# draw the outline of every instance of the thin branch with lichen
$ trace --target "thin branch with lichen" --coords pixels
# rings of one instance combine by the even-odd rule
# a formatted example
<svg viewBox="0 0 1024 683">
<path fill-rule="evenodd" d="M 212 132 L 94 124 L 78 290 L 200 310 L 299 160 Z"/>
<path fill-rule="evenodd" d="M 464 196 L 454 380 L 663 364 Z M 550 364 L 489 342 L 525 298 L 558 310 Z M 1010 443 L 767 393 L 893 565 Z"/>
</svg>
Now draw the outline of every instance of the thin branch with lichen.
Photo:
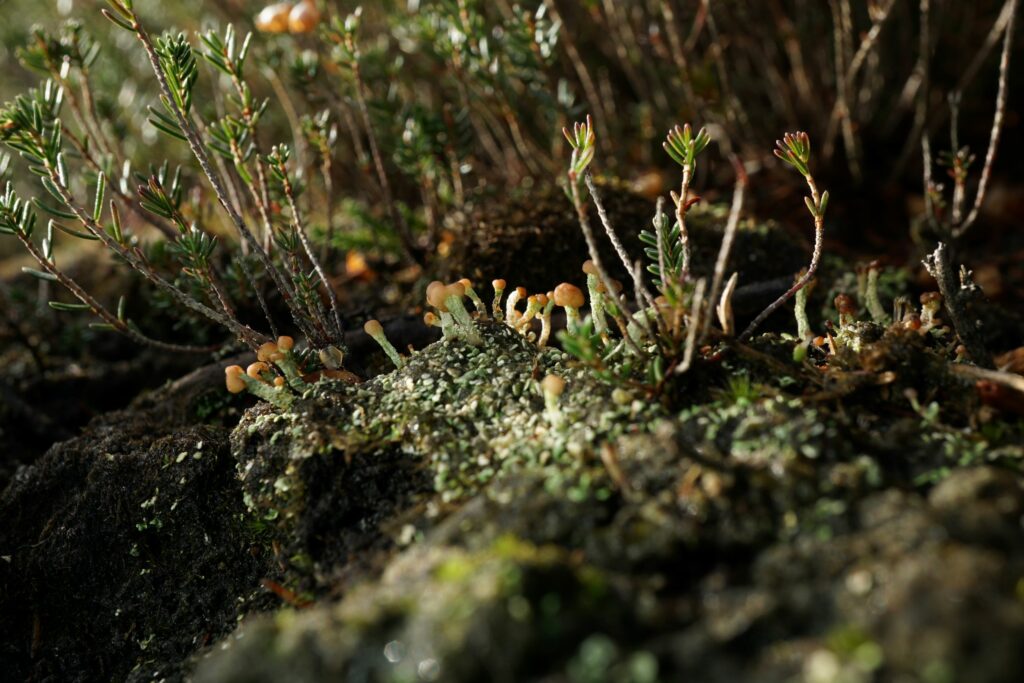
<svg viewBox="0 0 1024 683">
<path fill-rule="evenodd" d="M 829 198 L 828 191 L 820 192 L 808 166 L 810 155 L 810 144 L 809 137 L 805 132 L 786 133 L 783 140 L 778 141 L 774 152 L 777 157 L 797 170 L 804 177 L 811 193 L 811 197 L 805 197 L 805 203 L 814 220 L 814 244 L 811 261 L 805 273 L 797 282 L 765 309 L 753 320 L 739 337 L 740 342 L 747 339 L 766 319 L 813 279 L 818 267 L 822 253 L 824 229 L 824 218 Z"/>
</svg>

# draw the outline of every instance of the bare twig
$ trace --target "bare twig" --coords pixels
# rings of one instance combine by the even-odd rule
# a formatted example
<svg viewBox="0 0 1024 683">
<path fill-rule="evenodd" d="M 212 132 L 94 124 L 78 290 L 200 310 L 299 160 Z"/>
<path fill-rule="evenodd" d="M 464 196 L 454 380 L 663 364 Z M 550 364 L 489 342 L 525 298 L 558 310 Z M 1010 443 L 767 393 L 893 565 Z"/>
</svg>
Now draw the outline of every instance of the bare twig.
<svg viewBox="0 0 1024 683">
<path fill-rule="evenodd" d="M 613 316 L 620 329 L 625 343 L 639 357 L 646 356 L 629 334 L 622 316 L 626 309 L 621 297 L 603 265 L 590 222 L 586 206 L 580 194 L 579 183 L 575 171 L 569 171 L 569 179 L 570 197 L 577 214 L 577 220 L 583 233 L 591 260 L 606 291 L 607 296 L 611 298 L 618 310 L 618 314 Z"/>
<path fill-rule="evenodd" d="M 1007 89 L 1009 73 L 1010 57 L 1017 6 L 1017 0 L 1008 0 L 1009 8 L 1009 18 L 1006 26 L 1000 63 L 998 91 L 996 101 L 996 107 L 991 130 L 989 144 L 981 174 L 973 207 L 962 224 L 954 228 L 954 236 L 960 236 L 970 228 L 976 220 L 985 198 L 991 175 L 991 171 L 1001 135 L 1005 114 Z"/>
<path fill-rule="evenodd" d="M 1024 376 L 1008 372 L 981 368 L 976 366 L 960 363 L 954 363 L 947 366 L 952 373 L 969 379 L 990 381 L 1010 388 L 1020 392 L 1024 393 Z"/>
<path fill-rule="evenodd" d="M 705 278 L 701 278 L 696 283 L 691 301 L 687 324 L 687 335 L 682 362 L 676 368 L 675 373 L 682 374 L 688 371 L 692 365 L 694 354 L 697 344 L 697 333 L 702 326 L 700 318 L 703 314 L 704 300 L 707 282 Z"/>
<path fill-rule="evenodd" d="M 736 173 L 736 182 L 729 214 L 715 265 L 710 293 L 708 298 L 709 306 L 715 305 L 719 298 L 737 230 L 740 216 L 743 207 L 745 191 L 748 183 L 748 178 L 741 161 L 735 156 L 732 160 Z M 711 317 L 706 315 L 699 340 L 705 339 L 709 330 Z"/>
<path fill-rule="evenodd" d="M 914 96 L 914 88 L 917 88 L 913 128 L 890 175 L 890 181 L 901 173 L 910 156 L 915 141 L 927 136 L 927 132 L 922 133 L 927 122 L 928 104 L 930 93 L 930 56 L 931 46 L 930 33 L 931 11 L 930 0 L 919 0 L 919 36 L 917 61 L 901 97 L 901 102 Z M 930 169 L 926 169 L 926 172 L 930 178 Z M 926 192 L 930 185 L 925 185 Z"/>
<path fill-rule="evenodd" d="M 383 197 L 393 224 L 402 244 L 406 255 L 413 263 L 418 263 L 413 237 L 407 222 L 398 209 L 392 191 L 370 115 L 366 97 L 367 89 L 361 71 L 358 48 L 353 37 L 347 35 L 348 47 L 353 56 L 350 64 L 355 82 L 355 95 L 357 107 L 365 133 L 369 142 L 370 152 Z"/>
<path fill-rule="evenodd" d="M 851 174 L 855 180 L 859 180 L 861 175 L 859 160 L 859 148 L 856 137 L 853 133 L 850 99 L 850 84 L 846 77 L 848 62 L 846 40 L 848 36 L 849 8 L 848 2 L 843 2 L 841 6 L 834 0 L 830 1 L 833 18 L 834 61 L 836 76 L 836 100 L 825 138 L 823 153 L 826 159 L 831 159 L 837 127 L 841 129 L 843 136 L 843 142 Z"/>
<path fill-rule="evenodd" d="M 611 130 L 607 119 L 604 100 L 598 95 L 597 88 L 584 60 L 579 53 L 568 31 L 563 31 L 560 40 L 581 83 L 586 97 L 594 113 L 598 128 L 605 131 Z M 563 26 L 567 26 L 560 13 L 554 0 L 542 0 L 551 14 L 552 20 Z M 603 149 L 606 153 L 612 152 L 608 142 L 604 142 Z"/>
<path fill-rule="evenodd" d="M 336 294 L 321 264 L 315 254 L 301 219 L 301 214 L 296 202 L 292 185 L 282 164 L 280 168 L 281 174 L 281 180 L 285 197 L 292 215 L 292 223 L 307 256 L 314 268 L 326 292 L 332 311 L 335 327 L 335 333 L 339 344 L 343 336 L 343 325 Z"/>
<path fill-rule="evenodd" d="M 780 159 L 793 166 L 803 175 L 811 193 L 811 197 L 805 197 L 805 202 L 814 220 L 814 244 L 811 261 L 805 273 L 784 293 L 757 316 L 739 337 L 739 341 L 744 341 L 772 314 L 812 280 L 818 267 L 822 252 L 824 229 L 824 218 L 828 200 L 828 192 L 820 192 L 808 167 L 810 152 L 810 141 L 805 133 L 799 132 L 795 134 L 787 134 L 783 141 L 778 141 L 775 153 Z"/>
<path fill-rule="evenodd" d="M 964 92 L 974 79 L 990 53 L 1003 35 L 1011 17 L 1012 3 L 1007 0 L 983 43 L 968 66 L 952 91 L 957 92 Z M 892 171 L 891 177 L 895 177 L 901 173 L 910 156 L 918 136 L 912 133 L 908 138 Z M 927 124 L 929 133 L 934 134 L 937 129 L 946 122 L 952 113 L 947 107 L 937 112 Z M 922 6 L 927 5 L 929 0 L 921 0 Z M 909 80 L 905 92 L 912 86 Z"/>
<path fill-rule="evenodd" d="M 895 0 L 883 0 L 884 4 L 879 5 L 870 28 L 864 36 L 856 52 L 842 74 L 837 68 L 837 73 L 840 77 L 837 83 L 837 99 L 830 114 L 825 143 L 826 157 L 830 154 L 833 139 L 839 123 L 850 116 L 848 96 L 856 82 L 857 76 L 877 43 L 881 30 L 890 16 Z M 856 160 L 856 141 L 851 128 L 844 128 L 844 137 L 851 168 L 856 177 L 860 172 Z M 836 54 L 837 63 L 841 61 L 840 55 Z M 848 119 L 844 126 L 850 126 Z"/>
<path fill-rule="evenodd" d="M 632 272 L 633 268 L 630 258 L 616 232 L 611 222 L 604 205 L 599 191 L 590 173 L 586 173 L 584 179 L 598 214 L 601 223 L 615 251 L 627 272 Z M 645 291 L 643 293 L 649 297 L 649 293 Z"/>
</svg>

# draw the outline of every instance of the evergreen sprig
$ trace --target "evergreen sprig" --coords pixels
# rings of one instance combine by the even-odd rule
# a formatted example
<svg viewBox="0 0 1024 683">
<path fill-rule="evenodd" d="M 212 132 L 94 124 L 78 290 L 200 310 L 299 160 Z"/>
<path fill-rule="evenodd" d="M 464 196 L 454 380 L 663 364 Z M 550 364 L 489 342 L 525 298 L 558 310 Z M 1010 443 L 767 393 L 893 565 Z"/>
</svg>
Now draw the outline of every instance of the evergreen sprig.
<svg viewBox="0 0 1024 683">
<path fill-rule="evenodd" d="M 643 229 L 639 234 L 639 239 L 645 244 L 644 253 L 651 262 L 647 266 L 647 270 L 659 279 L 659 290 L 665 291 L 670 283 L 675 283 L 679 280 L 683 265 L 684 255 L 680 240 L 680 226 L 678 222 L 670 222 L 667 215 L 662 211 L 658 211 L 652 221 L 653 230 Z M 665 274 L 662 273 L 662 264 L 664 264 Z"/>
<path fill-rule="evenodd" d="M 591 116 L 587 115 L 585 122 L 575 122 L 571 133 L 567 128 L 563 128 L 563 134 L 573 150 L 570 161 L 570 177 L 581 178 L 594 158 L 596 137 Z"/>
<path fill-rule="evenodd" d="M 27 239 L 32 236 L 38 218 L 32 208 L 31 202 L 25 201 L 18 197 L 14 190 L 12 183 L 8 182 L 5 186 L 5 190 L 0 196 L 0 234 L 14 235 Z"/>
<path fill-rule="evenodd" d="M 192 94 L 198 75 L 198 68 L 193 49 L 183 32 L 175 35 L 167 34 L 157 38 L 154 45 L 161 66 L 176 104 L 183 112 L 187 113 L 191 110 L 192 102 Z"/>
<path fill-rule="evenodd" d="M 710 141 L 710 136 L 704 126 L 694 135 L 692 128 L 689 124 L 685 124 L 681 127 L 677 125 L 669 132 L 663 147 L 672 159 L 678 164 L 692 173 L 695 167 L 696 157 L 706 148 Z"/>
</svg>

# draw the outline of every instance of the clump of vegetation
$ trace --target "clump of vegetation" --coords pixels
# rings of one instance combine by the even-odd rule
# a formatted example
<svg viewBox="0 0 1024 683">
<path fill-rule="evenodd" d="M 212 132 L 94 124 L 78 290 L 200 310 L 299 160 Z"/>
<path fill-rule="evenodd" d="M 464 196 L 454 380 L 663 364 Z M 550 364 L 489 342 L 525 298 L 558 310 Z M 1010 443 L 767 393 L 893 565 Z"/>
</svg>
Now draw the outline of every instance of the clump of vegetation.
<svg viewBox="0 0 1024 683">
<path fill-rule="evenodd" d="M 985 214 L 1007 116 L 1017 0 L 1005 0 L 992 26 L 965 29 L 982 47 L 964 75 L 934 32 L 972 14 L 961 6 L 898 11 L 896 2 L 803 4 L 434 0 L 349 7 L 313 0 L 208 10 L 217 17 L 170 30 L 161 9 L 143 0 L 108 0 L 101 16 L 29 31 L 16 57 L 40 82 L 0 106 L 0 238 L 31 260 L 21 269 L 36 289 L 0 284 L 0 331 L 28 353 L 45 387 L 49 347 L 8 307 L 71 329 L 87 314 L 97 335 L 69 334 L 68 345 L 124 338 L 158 356 L 213 361 L 165 391 L 206 383 L 203 401 L 180 411 L 215 423 L 237 478 L 217 484 L 245 504 L 231 524 L 252 527 L 245 551 L 276 568 L 267 593 L 312 616 L 294 621 L 359 664 L 372 651 L 372 670 L 385 678 L 475 680 L 488 662 L 458 663 L 472 627 L 515 636 L 529 623 L 545 637 L 515 638 L 524 652 L 551 644 L 554 670 L 516 660 L 516 672 L 573 681 L 660 680 L 703 669 L 705 653 L 730 661 L 719 677 L 757 670 L 759 662 L 732 660 L 736 637 L 768 652 L 784 633 L 820 640 L 817 659 L 772 664 L 779 680 L 830 680 L 813 666 L 844 666 L 859 681 L 888 666 L 912 680 L 940 680 L 900 661 L 887 623 L 849 607 L 845 589 L 888 606 L 915 602 L 887 594 L 903 552 L 917 558 L 970 520 L 937 521 L 945 497 L 964 496 L 986 521 L 1015 511 L 1020 489 L 1006 483 L 997 510 L 956 471 L 969 467 L 1020 475 L 1024 385 L 1019 316 L 985 297 L 993 282 L 1012 292 L 1019 275 L 986 267 Z M 992 123 L 962 132 L 960 93 L 1000 45 Z M 295 635 L 288 617 L 255 632 L 285 672 L 290 657 L 326 672 L 319 655 L 276 646 Z M 505 212 L 516 227 L 503 269 L 493 267 L 475 241 L 504 228 L 476 218 Z M 920 546 L 892 551 L 871 510 L 889 505 Z M 778 559 L 797 551 L 839 556 L 843 567 L 878 564 L 877 579 L 850 578 L 809 558 Z M 405 576 L 418 561 L 427 568 L 408 582 L 432 593 L 419 609 L 383 570 L 394 560 Z M 332 613 L 315 602 L 345 592 L 359 580 L 386 599 L 381 607 L 348 596 Z M 161 541 L 156 491 L 146 495 L 138 529 Z M 806 574 L 823 611 L 806 620 L 807 598 L 784 592 Z M 991 585 L 1003 590 L 1021 549 L 1002 539 L 992 547 L 1012 555 Z M 11 401 L 0 407 L 0 428 L 32 412 Z M 962 138 L 988 138 L 981 171 Z M 932 157 L 932 139 L 948 125 L 951 148 Z M 109 261 L 118 274 L 113 289 L 90 266 Z M 588 622 L 608 595 L 616 618 Z M 885 202 L 902 191 L 910 217 Z M 949 193 L 932 178 L 938 166 L 953 183 Z M 887 39 L 906 28 L 918 41 Z"/>
</svg>

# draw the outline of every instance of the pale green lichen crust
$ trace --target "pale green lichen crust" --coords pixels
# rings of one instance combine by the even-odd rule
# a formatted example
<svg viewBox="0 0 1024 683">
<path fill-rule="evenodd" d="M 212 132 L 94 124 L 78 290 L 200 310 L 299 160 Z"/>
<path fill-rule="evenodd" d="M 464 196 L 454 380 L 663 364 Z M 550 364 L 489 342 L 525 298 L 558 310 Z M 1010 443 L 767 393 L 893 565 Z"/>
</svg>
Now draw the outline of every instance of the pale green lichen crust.
<svg viewBox="0 0 1024 683">
<path fill-rule="evenodd" d="M 477 323 L 483 342 L 479 347 L 459 340 L 442 340 L 411 356 L 403 368 L 359 384 L 323 383 L 314 386 L 284 414 L 263 405 L 249 412 L 235 432 L 235 450 L 247 494 L 247 504 L 265 518 L 293 515 L 302 507 L 301 463 L 312 457 L 350 458 L 356 454 L 397 449 L 420 462 L 431 472 L 435 488 L 444 503 L 457 501 L 478 490 L 501 473 L 533 468 L 545 470 L 551 487 L 563 488 L 570 497 L 609 496 L 607 484 L 596 484 L 601 465 L 596 451 L 602 443 L 630 431 L 642 431 L 664 413 L 658 405 L 596 380 L 586 369 L 572 366 L 569 357 L 555 349 L 538 349 L 505 325 Z M 551 373 L 565 379 L 566 387 L 558 402 L 562 419 L 556 426 L 547 419 L 540 380 Z"/>
</svg>

